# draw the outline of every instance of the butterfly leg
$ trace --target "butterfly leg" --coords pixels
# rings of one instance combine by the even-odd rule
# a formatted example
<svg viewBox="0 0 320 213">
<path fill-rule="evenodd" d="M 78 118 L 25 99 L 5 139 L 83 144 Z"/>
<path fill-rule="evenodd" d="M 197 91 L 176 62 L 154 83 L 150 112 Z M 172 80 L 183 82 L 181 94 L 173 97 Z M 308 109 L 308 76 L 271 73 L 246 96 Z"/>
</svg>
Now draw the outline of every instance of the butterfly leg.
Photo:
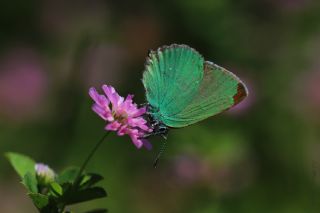
<svg viewBox="0 0 320 213">
<path fill-rule="evenodd" d="M 169 130 L 167 126 L 161 123 L 159 126 L 158 130 L 158 134 L 162 136 L 166 141 L 168 133 Z"/>
<path fill-rule="evenodd" d="M 164 137 L 162 136 L 163 134 L 162 133 L 157 131 L 153 131 L 153 132 L 145 134 L 143 137 L 144 138 L 148 138 L 152 136 L 162 135 L 160 136 Z"/>
<path fill-rule="evenodd" d="M 153 132 L 145 134 L 143 137 L 144 138 L 148 138 L 152 136 L 160 135 L 161 136 L 165 139 L 167 139 L 167 136 L 169 129 L 167 126 L 161 123 L 157 122 L 156 122 L 152 124 Z"/>
<path fill-rule="evenodd" d="M 139 107 L 149 107 L 151 105 L 147 102 L 141 104 L 139 104 Z"/>
</svg>

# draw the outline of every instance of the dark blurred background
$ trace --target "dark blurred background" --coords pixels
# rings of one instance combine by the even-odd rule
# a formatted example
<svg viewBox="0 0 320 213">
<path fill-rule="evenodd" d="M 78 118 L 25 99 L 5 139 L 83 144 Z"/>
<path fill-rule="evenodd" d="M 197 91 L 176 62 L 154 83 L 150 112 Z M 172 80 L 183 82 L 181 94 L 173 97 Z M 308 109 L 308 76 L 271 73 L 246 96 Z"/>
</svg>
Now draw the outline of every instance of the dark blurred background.
<svg viewBox="0 0 320 213">
<path fill-rule="evenodd" d="M 227 112 L 186 128 L 170 131 L 168 139 L 168 148 L 156 170 L 151 165 L 161 143 L 161 138 L 150 139 L 154 146 L 153 151 L 137 150 L 127 137 L 118 137 L 114 134 L 108 139 L 88 166 L 88 170 L 101 173 L 106 177 L 103 183 L 109 194 L 108 198 L 73 206 L 77 213 L 93 207 L 108 207 L 110 212 L 151 213 L 178 213 L 182 212 L 209 213 L 313 213 L 320 211 L 320 131 L 320 2 L 309 0 L 213 0 L 114 1 L 91 0 L 86 1 L 38 0 L 3 0 L 0 4 L 0 152 L 13 151 L 24 153 L 41 162 L 47 163 L 58 172 L 67 166 L 80 165 L 90 149 L 104 133 L 104 122 L 90 110 L 92 102 L 87 93 L 90 86 L 100 87 L 104 83 L 113 85 L 124 96 L 128 93 L 135 93 L 135 102 L 144 103 L 144 91 L 141 81 L 145 58 L 149 49 L 155 49 L 163 44 L 182 43 L 192 46 L 210 60 L 236 73 L 249 86 L 250 96 L 238 106 Z M 17 176 L 3 156 L 0 162 L 0 212 L 25 213 L 36 212 Z"/>
</svg>

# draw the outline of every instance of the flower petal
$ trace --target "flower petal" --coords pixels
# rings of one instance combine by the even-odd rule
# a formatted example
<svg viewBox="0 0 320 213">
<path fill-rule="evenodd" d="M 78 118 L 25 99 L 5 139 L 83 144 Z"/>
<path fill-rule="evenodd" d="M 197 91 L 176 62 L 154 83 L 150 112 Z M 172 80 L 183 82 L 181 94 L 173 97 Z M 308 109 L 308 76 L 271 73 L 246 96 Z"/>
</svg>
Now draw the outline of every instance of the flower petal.
<svg viewBox="0 0 320 213">
<path fill-rule="evenodd" d="M 120 127 L 118 131 L 118 135 L 120 136 L 124 136 L 123 135 L 128 133 L 129 131 L 130 133 L 130 130 L 127 125 L 124 125 Z"/>
<path fill-rule="evenodd" d="M 119 105 L 123 103 L 124 98 L 119 95 L 112 86 L 104 85 L 102 87 L 109 100 L 111 101 L 113 110 L 116 111 Z"/>
<path fill-rule="evenodd" d="M 132 141 L 135 146 L 139 149 L 143 146 L 143 142 L 139 139 L 137 137 L 133 136 L 130 135 Z"/>
<path fill-rule="evenodd" d="M 135 95 L 130 94 L 126 97 L 126 101 L 131 102 L 131 104 L 134 96 Z"/>
<path fill-rule="evenodd" d="M 121 124 L 117 121 L 114 121 L 106 125 L 105 129 L 111 131 L 116 131 L 120 128 Z"/>
<path fill-rule="evenodd" d="M 147 150 L 151 150 L 152 148 L 152 144 L 146 139 L 139 139 L 142 141 L 143 145 Z"/>
<path fill-rule="evenodd" d="M 108 100 L 104 95 L 100 95 L 96 90 L 95 88 L 91 87 L 89 90 L 89 94 L 90 96 L 96 103 L 97 104 L 102 107 L 103 106 L 107 106 L 109 105 L 109 101 Z"/>
<path fill-rule="evenodd" d="M 105 110 L 98 105 L 99 104 L 95 104 L 92 106 L 92 110 L 102 118 L 102 119 L 107 120 L 108 116 L 108 115 Z"/>
<path fill-rule="evenodd" d="M 149 131 L 151 129 L 146 125 L 147 121 L 143 118 L 142 117 L 130 118 L 130 117 L 127 119 L 127 123 L 132 127 L 138 127 L 143 130 L 145 131 Z"/>
<path fill-rule="evenodd" d="M 132 130 L 128 132 L 128 134 L 130 137 L 134 145 L 139 149 L 143 146 L 143 142 L 139 139 L 139 131 L 135 129 L 130 129 Z"/>
<path fill-rule="evenodd" d="M 137 111 L 133 114 L 132 115 L 133 117 L 137 117 L 142 115 L 146 113 L 146 107 L 141 107 L 143 108 L 137 109 Z"/>
<path fill-rule="evenodd" d="M 108 122 L 104 129 L 111 131 L 116 131 L 119 136 L 122 136 L 126 134 L 129 135 L 133 143 L 137 148 L 141 148 L 143 146 L 150 150 L 152 146 L 147 140 L 142 137 L 147 133 L 153 130 L 148 126 L 148 122 L 142 117 L 146 112 L 146 107 L 138 108 L 137 104 L 132 101 L 134 96 L 129 94 L 125 99 L 119 95 L 113 87 L 108 85 L 103 85 L 102 88 L 105 94 L 106 95 L 100 95 L 93 87 L 89 89 L 89 94 L 95 102 L 92 107 L 93 111 L 97 114 L 103 119 Z M 112 106 L 110 108 L 110 102 Z"/>
</svg>

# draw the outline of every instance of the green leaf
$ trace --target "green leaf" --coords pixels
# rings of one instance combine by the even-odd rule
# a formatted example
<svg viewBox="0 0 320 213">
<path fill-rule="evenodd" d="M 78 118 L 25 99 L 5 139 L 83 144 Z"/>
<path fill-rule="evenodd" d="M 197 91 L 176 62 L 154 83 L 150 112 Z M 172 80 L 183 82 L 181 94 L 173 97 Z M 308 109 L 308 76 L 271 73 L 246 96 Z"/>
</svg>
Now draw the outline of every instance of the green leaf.
<svg viewBox="0 0 320 213">
<path fill-rule="evenodd" d="M 37 180 L 35 176 L 35 174 L 31 174 L 30 172 L 27 172 L 24 176 L 22 180 L 23 185 L 27 188 L 30 193 L 37 193 L 38 191 L 37 184 Z"/>
<path fill-rule="evenodd" d="M 41 209 L 45 207 L 49 204 L 49 200 L 48 196 L 38 193 L 29 193 L 30 198 L 32 199 L 35 206 L 39 209 Z"/>
<path fill-rule="evenodd" d="M 87 211 L 84 213 L 106 213 L 109 211 L 106 209 L 97 209 L 93 210 Z"/>
<path fill-rule="evenodd" d="M 68 198 L 66 201 L 67 206 L 68 205 L 83 202 L 95 199 L 106 197 L 107 195 L 106 191 L 103 188 L 99 187 L 92 187 L 94 188 L 83 189 L 85 190 L 78 191 L 74 193 L 70 196 Z"/>
<path fill-rule="evenodd" d="M 100 181 L 104 179 L 101 175 L 93 173 L 87 173 L 89 174 L 85 174 L 83 179 L 80 185 L 81 188 L 88 188 L 94 185 Z"/>
<path fill-rule="evenodd" d="M 57 177 L 57 181 L 59 184 L 68 183 L 73 183 L 76 178 L 78 174 L 80 169 L 76 167 L 71 167 L 66 169 Z"/>
<path fill-rule="evenodd" d="M 8 158 L 8 159 L 15 170 L 19 175 L 22 179 L 24 177 L 27 172 L 29 172 L 32 174 L 36 173 L 35 172 L 35 161 L 27 156 L 21 154 L 10 152 L 9 152 L 4 155 Z"/>
<path fill-rule="evenodd" d="M 50 189 L 55 195 L 60 196 L 63 194 L 63 189 L 60 184 L 57 183 L 57 182 L 54 182 L 50 183 Z"/>
</svg>

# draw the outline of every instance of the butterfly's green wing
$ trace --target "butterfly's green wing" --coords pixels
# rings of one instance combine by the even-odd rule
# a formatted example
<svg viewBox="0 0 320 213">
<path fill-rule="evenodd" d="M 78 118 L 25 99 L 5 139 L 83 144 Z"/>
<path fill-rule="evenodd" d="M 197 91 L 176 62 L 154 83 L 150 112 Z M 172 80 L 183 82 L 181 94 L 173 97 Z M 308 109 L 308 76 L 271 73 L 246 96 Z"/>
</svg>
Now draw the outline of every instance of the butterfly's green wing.
<svg viewBox="0 0 320 213">
<path fill-rule="evenodd" d="M 175 45 L 161 47 L 156 51 L 151 51 L 147 60 L 145 71 L 143 75 L 143 83 L 146 90 L 146 96 L 147 100 L 154 110 L 154 117 L 162 121 L 165 123 L 164 116 L 168 116 L 176 114 L 182 111 L 190 103 L 197 92 L 203 77 L 203 71 L 204 60 L 200 54 L 191 48 L 185 45 Z"/>
<path fill-rule="evenodd" d="M 183 127 L 197 122 L 222 112 L 237 104 L 241 101 L 247 96 L 248 92 L 246 87 L 242 81 L 232 73 L 221 67 L 210 62 L 205 62 L 203 71 L 204 75 L 200 86 L 198 92 L 193 99 L 183 110 L 176 114 L 165 117 L 166 125 L 173 127 Z"/>
<path fill-rule="evenodd" d="M 159 48 L 157 51 L 151 51 L 147 60 L 146 69 L 143 76 L 143 83 L 145 87 L 147 100 L 153 109 L 152 113 L 154 118 L 159 120 L 169 127 L 183 127 L 192 124 L 221 112 L 229 108 L 238 103 L 247 95 L 247 91 L 244 85 L 236 76 L 224 69 L 210 62 L 205 62 L 202 56 L 195 50 L 185 45 L 174 45 Z"/>
</svg>

